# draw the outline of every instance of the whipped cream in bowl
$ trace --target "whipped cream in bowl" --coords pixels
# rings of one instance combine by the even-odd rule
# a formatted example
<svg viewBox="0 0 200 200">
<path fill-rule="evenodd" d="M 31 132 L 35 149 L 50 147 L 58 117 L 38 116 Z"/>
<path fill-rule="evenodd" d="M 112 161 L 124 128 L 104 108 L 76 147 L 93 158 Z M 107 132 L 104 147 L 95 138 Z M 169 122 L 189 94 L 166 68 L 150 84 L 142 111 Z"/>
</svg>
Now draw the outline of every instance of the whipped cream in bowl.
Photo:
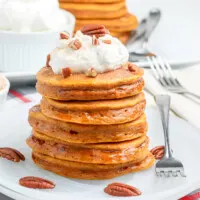
<svg viewBox="0 0 200 200">
<path fill-rule="evenodd" d="M 114 70 L 120 67 L 124 64 L 128 62 L 129 55 L 127 50 L 125 46 L 116 38 L 108 34 L 102 37 L 98 37 L 99 45 L 93 45 L 91 40 L 93 40 L 91 36 L 85 35 L 80 31 L 78 31 L 73 38 L 66 40 L 60 40 L 57 46 L 57 48 L 52 51 L 50 55 L 50 60 L 49 64 L 52 68 L 53 72 L 57 74 L 61 73 L 63 67 L 67 67 L 71 68 L 72 72 L 77 73 L 86 73 L 89 68 L 93 68 L 97 73 L 102 73 L 107 71 Z M 78 39 L 82 45 L 80 49 L 76 50 L 70 47 L 70 43 L 77 39 Z M 104 43 L 104 41 L 109 41 L 110 43 Z"/>
<path fill-rule="evenodd" d="M 59 8 L 58 0 L 0 0 L 0 61 L 0 71 L 7 72 L 23 72 L 36 73 L 41 67 L 45 65 L 45 55 L 54 48 L 56 44 L 59 39 L 59 32 L 64 30 L 68 32 L 72 35 L 74 30 L 75 22 L 75 17 L 71 13 L 66 11 Z"/>
<path fill-rule="evenodd" d="M 59 8 L 59 4 L 57 0 L 0 0 L 0 30 L 1 30 L 25 33 L 32 32 L 38 32 L 52 30 L 61 30 L 65 25 L 67 20 L 64 14 Z"/>
</svg>

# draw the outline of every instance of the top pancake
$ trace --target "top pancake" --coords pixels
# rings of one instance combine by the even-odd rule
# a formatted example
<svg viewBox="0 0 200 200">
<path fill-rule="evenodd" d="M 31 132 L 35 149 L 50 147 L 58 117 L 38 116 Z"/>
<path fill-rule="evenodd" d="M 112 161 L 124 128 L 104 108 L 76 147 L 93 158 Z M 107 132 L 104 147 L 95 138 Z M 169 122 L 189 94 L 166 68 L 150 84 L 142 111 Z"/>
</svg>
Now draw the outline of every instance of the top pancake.
<svg viewBox="0 0 200 200">
<path fill-rule="evenodd" d="M 58 100 L 90 100 L 117 99 L 131 96 L 135 95 L 139 93 L 143 90 L 144 85 L 144 81 L 142 77 L 143 75 L 143 70 L 135 66 L 134 67 L 134 72 L 129 71 L 126 67 L 122 67 L 116 70 L 111 71 L 99 74 L 94 78 L 88 77 L 84 74 L 80 74 L 74 73 L 70 76 L 66 78 L 63 77 L 63 75 L 54 73 L 51 68 L 45 67 L 40 70 L 37 75 L 37 83 L 36 87 L 38 92 L 42 95 L 46 97 Z"/>
</svg>

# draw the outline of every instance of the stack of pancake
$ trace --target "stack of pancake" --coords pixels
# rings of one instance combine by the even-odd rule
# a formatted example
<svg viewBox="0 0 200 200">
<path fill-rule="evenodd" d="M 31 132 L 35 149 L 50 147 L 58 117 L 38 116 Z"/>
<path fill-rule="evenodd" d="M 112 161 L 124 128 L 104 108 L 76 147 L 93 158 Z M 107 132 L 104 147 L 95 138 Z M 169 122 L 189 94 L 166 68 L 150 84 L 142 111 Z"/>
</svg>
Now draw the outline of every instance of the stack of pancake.
<svg viewBox="0 0 200 200">
<path fill-rule="evenodd" d="M 138 24 L 137 18 L 133 15 L 129 13 L 126 7 L 126 1 L 124 0 L 59 0 L 61 8 L 69 11 L 73 13 L 76 17 L 77 18 L 75 31 L 79 30 L 83 25 L 88 24 L 103 24 L 110 30 L 111 34 L 112 35 L 118 38 L 124 43 L 126 43 L 129 38 L 130 34 L 131 31 L 137 28 Z"/>
<path fill-rule="evenodd" d="M 117 69 L 99 74 L 95 78 L 88 77 L 84 74 L 80 74 L 75 73 L 65 79 L 61 74 L 55 74 L 50 67 L 45 67 L 40 70 L 37 75 L 37 90 L 43 97 L 40 105 L 37 105 L 30 109 L 29 116 L 29 122 L 33 129 L 32 135 L 27 141 L 28 145 L 32 148 L 33 152 L 32 157 L 35 163 L 41 167 L 63 176 L 82 179 L 108 179 L 125 174 L 150 168 L 154 163 L 154 158 L 148 149 L 149 139 L 147 135 L 147 124 L 144 112 L 146 102 L 143 92 L 144 82 L 143 77 L 143 70 L 131 64 L 131 71 L 127 65 Z"/>
</svg>

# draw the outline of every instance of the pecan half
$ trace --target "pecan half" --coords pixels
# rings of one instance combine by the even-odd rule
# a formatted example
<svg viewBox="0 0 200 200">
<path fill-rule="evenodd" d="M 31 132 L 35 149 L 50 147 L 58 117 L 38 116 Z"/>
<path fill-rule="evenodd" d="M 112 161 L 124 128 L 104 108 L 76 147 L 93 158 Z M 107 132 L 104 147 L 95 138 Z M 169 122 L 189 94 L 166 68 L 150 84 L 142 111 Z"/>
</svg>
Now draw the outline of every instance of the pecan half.
<svg viewBox="0 0 200 200">
<path fill-rule="evenodd" d="M 66 68 L 62 68 L 62 74 L 64 78 L 65 78 L 71 75 L 72 73 L 72 69 L 67 67 Z"/>
<path fill-rule="evenodd" d="M 128 70 L 131 72 L 136 72 L 136 69 L 134 64 L 132 63 L 128 63 Z"/>
<path fill-rule="evenodd" d="M 130 196 L 137 196 L 141 195 L 141 191 L 140 191 L 136 188 L 132 186 L 126 184 L 120 183 L 111 183 L 113 184 L 109 184 L 104 190 L 104 192 L 110 195 L 115 196 L 120 196 L 118 197 L 123 196 L 123 197 Z"/>
<path fill-rule="evenodd" d="M 6 147 L 4 148 L 0 148 L 0 157 L 2 157 L 14 162 L 20 162 L 20 160 L 24 161 L 25 159 L 24 155 L 17 150 L 12 148 Z"/>
<path fill-rule="evenodd" d="M 81 48 L 82 46 L 82 44 L 80 40 L 76 39 L 72 41 L 68 44 L 69 47 L 75 50 L 77 50 Z"/>
<path fill-rule="evenodd" d="M 113 42 L 110 40 L 102 40 L 103 43 L 107 44 L 111 44 Z"/>
<path fill-rule="evenodd" d="M 98 38 L 98 37 L 102 37 L 106 35 L 104 34 L 110 34 L 108 30 L 106 29 L 104 25 L 92 24 L 90 25 L 85 25 L 85 26 L 81 28 L 81 31 L 83 34 L 91 36 L 94 35 Z"/>
<path fill-rule="evenodd" d="M 165 147 L 163 146 L 157 146 L 155 147 L 150 151 L 153 155 L 155 158 L 155 159 L 159 160 L 163 158 L 165 151 Z"/>
<path fill-rule="evenodd" d="M 64 31 L 62 32 L 60 32 L 60 39 L 67 39 L 65 40 L 69 39 L 70 35 L 68 32 Z"/>
<path fill-rule="evenodd" d="M 26 176 L 28 177 L 24 177 L 19 180 L 19 184 L 22 186 L 29 188 L 36 189 L 53 189 L 55 186 L 56 185 L 52 182 L 48 180 L 42 178 L 30 176 Z"/>
<path fill-rule="evenodd" d="M 93 78 L 97 76 L 97 73 L 94 68 L 89 68 L 87 72 L 86 71 L 86 76 L 90 77 L 94 77 Z"/>
<path fill-rule="evenodd" d="M 93 35 L 92 38 L 92 44 L 96 46 L 99 45 L 99 42 L 98 37 L 97 39 L 95 35 Z"/>
<path fill-rule="evenodd" d="M 49 64 L 51 58 L 49 53 L 47 56 L 46 63 L 46 67 L 51 67 Z"/>
</svg>

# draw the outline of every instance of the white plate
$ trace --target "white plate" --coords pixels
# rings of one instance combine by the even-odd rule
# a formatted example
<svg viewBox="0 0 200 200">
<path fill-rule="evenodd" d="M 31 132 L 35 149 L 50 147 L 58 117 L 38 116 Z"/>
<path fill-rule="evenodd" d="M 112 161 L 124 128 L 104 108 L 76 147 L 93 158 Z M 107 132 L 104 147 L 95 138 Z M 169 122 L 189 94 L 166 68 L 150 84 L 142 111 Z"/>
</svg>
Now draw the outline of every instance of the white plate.
<svg viewBox="0 0 200 200">
<path fill-rule="evenodd" d="M 180 69 L 184 68 L 198 64 L 200 64 L 200 60 L 181 60 L 183 61 L 179 60 L 168 60 L 166 59 L 169 64 L 171 65 L 172 69 Z M 149 62 L 147 61 L 138 61 L 140 62 L 135 62 L 136 65 L 140 67 L 149 67 Z"/>
<path fill-rule="evenodd" d="M 102 181 L 88 181 L 64 178 L 47 171 L 41 169 L 34 165 L 31 159 L 31 151 L 27 146 L 25 142 L 26 138 L 30 135 L 31 131 L 27 121 L 28 113 L 28 109 L 33 105 L 29 104 L 22 105 L 19 105 L 0 113 L 1 125 L 0 146 L 10 146 L 19 149 L 26 157 L 26 162 L 13 163 L 4 159 L 0 159 L 0 184 L 12 190 L 35 199 L 42 200 L 48 199 L 50 200 L 57 199 L 61 200 L 72 199 L 76 200 L 83 199 L 97 199 L 101 200 L 108 199 L 109 196 L 103 192 L 104 187 L 108 184 L 115 181 L 122 182 L 136 186 L 143 192 L 142 196 L 137 197 L 138 200 L 145 200 L 150 199 L 155 200 L 168 199 L 177 199 L 187 194 L 198 187 L 200 184 L 200 159 L 199 155 L 200 149 L 200 132 L 187 123 L 174 116 L 171 116 L 171 122 L 170 126 L 172 147 L 174 151 L 174 156 L 180 159 L 184 164 L 187 178 L 180 178 L 164 179 L 155 177 L 154 167 L 146 171 L 133 174 L 130 174 L 110 180 Z M 48 191 L 33 190 L 19 186 L 18 183 L 19 178 L 30 175 L 42 177 L 52 180 L 56 183 L 56 189 Z M 151 147 L 163 144 L 163 138 L 162 129 L 157 110 L 153 108 L 146 109 L 149 123 L 149 135 L 151 139 Z M 112 197 L 112 199 L 120 199 L 118 198 Z M 128 198 L 119 198 L 123 200 Z M 137 199 L 133 197 L 132 199 Z"/>
<path fill-rule="evenodd" d="M 28 196 L 26 196 L 16 191 L 14 191 L 6 187 L 2 186 L 0 186 L 0 194 L 1 192 L 0 197 L 1 200 L 2 194 L 6 195 L 6 197 L 2 199 L 11 200 L 10 198 L 11 198 L 15 200 L 35 200 L 33 199 Z"/>
<path fill-rule="evenodd" d="M 8 78 L 11 83 L 20 83 L 20 84 L 32 82 L 36 80 L 36 72 L 9 72 L 5 73 L 1 73 L 5 75 L 4 76 Z"/>
</svg>

